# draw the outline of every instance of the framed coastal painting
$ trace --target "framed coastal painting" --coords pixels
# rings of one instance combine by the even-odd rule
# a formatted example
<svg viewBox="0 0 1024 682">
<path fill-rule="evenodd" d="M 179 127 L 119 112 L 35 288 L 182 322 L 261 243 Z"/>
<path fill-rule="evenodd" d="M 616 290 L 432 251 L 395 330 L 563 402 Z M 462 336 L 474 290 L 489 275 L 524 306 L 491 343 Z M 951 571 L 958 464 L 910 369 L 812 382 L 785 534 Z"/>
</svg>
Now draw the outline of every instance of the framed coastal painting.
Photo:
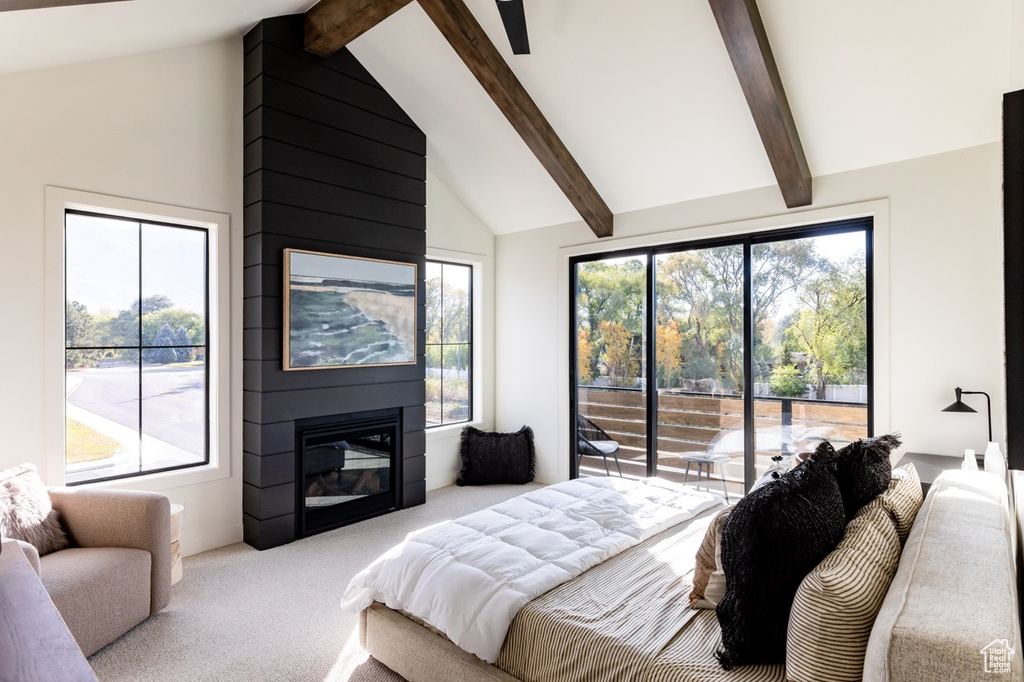
<svg viewBox="0 0 1024 682">
<path fill-rule="evenodd" d="M 299 370 L 388 365 L 410 365 L 416 363 L 417 264 L 365 258 L 285 248 L 284 258 L 283 370 Z"/>
</svg>

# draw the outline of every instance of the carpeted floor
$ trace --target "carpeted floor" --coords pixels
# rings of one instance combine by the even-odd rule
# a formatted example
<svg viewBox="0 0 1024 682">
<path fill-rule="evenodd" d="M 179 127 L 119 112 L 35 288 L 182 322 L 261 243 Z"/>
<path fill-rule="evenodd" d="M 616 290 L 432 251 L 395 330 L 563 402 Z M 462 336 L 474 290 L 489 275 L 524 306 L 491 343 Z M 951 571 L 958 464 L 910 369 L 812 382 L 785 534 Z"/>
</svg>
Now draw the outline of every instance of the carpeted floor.
<svg viewBox="0 0 1024 682">
<path fill-rule="evenodd" d="M 358 643 L 357 615 L 342 612 L 338 603 L 352 576 L 412 531 L 468 513 L 540 486 L 533 484 L 523 486 L 448 487 L 429 492 L 426 505 L 389 514 L 262 552 L 241 543 L 184 559 L 184 577 L 173 589 L 170 606 L 88 659 L 100 682 L 119 680 L 135 682 L 226 680 L 401 682 L 402 678 L 367 656 Z"/>
</svg>

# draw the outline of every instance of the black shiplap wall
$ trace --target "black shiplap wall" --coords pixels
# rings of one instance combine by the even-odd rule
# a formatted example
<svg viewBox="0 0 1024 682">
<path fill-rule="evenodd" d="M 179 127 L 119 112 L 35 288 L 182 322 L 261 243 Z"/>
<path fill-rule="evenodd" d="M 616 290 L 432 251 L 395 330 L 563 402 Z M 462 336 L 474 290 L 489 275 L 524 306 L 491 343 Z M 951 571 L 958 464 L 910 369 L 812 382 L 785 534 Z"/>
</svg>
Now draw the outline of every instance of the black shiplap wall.
<svg viewBox="0 0 1024 682">
<path fill-rule="evenodd" d="M 245 36 L 244 143 L 244 417 L 243 502 L 245 542 L 264 550 L 296 539 L 296 476 L 294 420 L 393 407 L 403 408 L 403 479 L 399 507 L 408 507 L 425 502 L 424 324 L 425 206 L 425 135 L 346 49 L 325 60 L 304 51 L 302 15 L 266 19 Z M 418 313 L 418 362 L 415 366 L 354 368 L 284 372 L 282 368 L 282 251 L 287 247 L 416 263 L 420 266 Z"/>
</svg>

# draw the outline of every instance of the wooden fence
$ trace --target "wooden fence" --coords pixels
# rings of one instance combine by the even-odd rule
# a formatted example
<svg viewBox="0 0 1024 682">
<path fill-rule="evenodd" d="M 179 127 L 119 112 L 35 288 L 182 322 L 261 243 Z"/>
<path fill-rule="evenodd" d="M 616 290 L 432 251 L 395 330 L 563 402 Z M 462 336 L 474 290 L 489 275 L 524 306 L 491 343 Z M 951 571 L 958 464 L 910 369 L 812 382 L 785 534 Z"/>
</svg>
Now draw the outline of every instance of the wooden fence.
<svg viewBox="0 0 1024 682">
<path fill-rule="evenodd" d="M 829 440 L 837 447 L 867 435 L 867 405 L 756 397 L 754 401 L 755 417 L 755 456 L 766 459 L 775 455 L 812 449 L 822 440 Z M 681 459 L 688 453 L 712 453 L 742 458 L 743 438 L 743 398 L 684 394 L 665 391 L 658 394 L 658 463 L 667 464 Z M 579 412 L 601 427 L 626 450 L 623 454 L 629 460 L 646 451 L 646 396 L 642 391 L 599 388 L 580 388 L 579 393 Z"/>
</svg>

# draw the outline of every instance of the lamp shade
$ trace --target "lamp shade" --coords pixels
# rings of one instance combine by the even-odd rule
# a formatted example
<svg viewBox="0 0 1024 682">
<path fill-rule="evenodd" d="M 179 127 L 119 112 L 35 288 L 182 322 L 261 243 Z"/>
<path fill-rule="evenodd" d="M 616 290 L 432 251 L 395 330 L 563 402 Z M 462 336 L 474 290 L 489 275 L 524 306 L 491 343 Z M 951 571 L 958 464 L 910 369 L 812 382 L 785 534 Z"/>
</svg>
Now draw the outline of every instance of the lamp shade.
<svg viewBox="0 0 1024 682">
<path fill-rule="evenodd" d="M 962 389 L 958 387 L 955 389 L 956 395 L 956 401 L 945 408 L 941 411 L 948 412 L 975 413 L 978 412 L 965 403 L 961 401 Z"/>
<path fill-rule="evenodd" d="M 991 406 L 991 401 L 990 397 L 986 392 L 980 391 L 967 391 L 963 390 L 959 387 L 955 387 L 956 401 L 941 411 L 945 412 L 976 413 L 977 411 L 961 401 L 962 394 L 975 394 L 984 395 L 986 398 L 988 422 L 988 441 L 992 443 Z"/>
<path fill-rule="evenodd" d="M 958 399 L 957 401 L 943 409 L 942 411 L 947 412 L 977 413 L 977 411 Z"/>
</svg>

